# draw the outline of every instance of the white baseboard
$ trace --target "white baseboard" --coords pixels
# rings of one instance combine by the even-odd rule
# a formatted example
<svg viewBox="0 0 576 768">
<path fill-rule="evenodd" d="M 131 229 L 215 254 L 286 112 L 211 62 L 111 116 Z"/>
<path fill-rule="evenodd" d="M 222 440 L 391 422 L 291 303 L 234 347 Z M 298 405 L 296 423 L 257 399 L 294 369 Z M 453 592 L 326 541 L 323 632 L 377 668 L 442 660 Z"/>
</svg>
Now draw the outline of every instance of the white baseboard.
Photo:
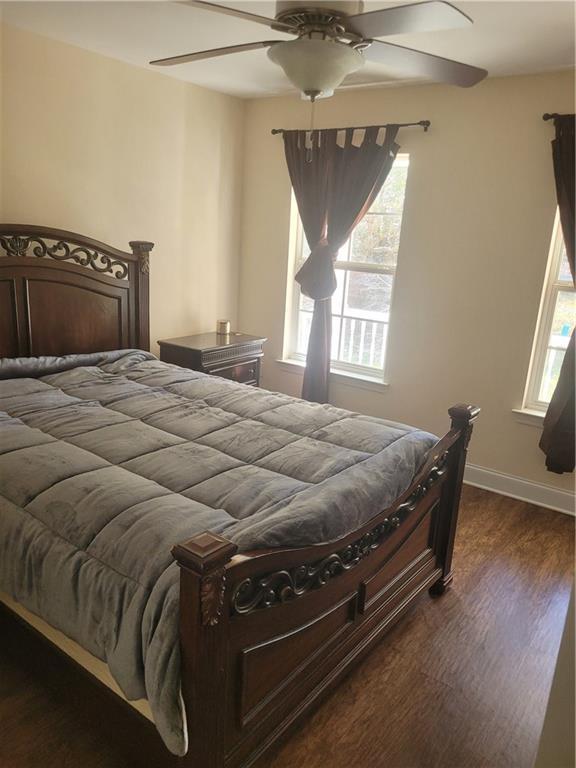
<svg viewBox="0 0 576 768">
<path fill-rule="evenodd" d="M 574 494 L 570 492 L 510 475 L 505 474 L 472 464 L 467 464 L 464 477 L 464 483 L 474 486 L 567 514 L 576 516 Z"/>
</svg>

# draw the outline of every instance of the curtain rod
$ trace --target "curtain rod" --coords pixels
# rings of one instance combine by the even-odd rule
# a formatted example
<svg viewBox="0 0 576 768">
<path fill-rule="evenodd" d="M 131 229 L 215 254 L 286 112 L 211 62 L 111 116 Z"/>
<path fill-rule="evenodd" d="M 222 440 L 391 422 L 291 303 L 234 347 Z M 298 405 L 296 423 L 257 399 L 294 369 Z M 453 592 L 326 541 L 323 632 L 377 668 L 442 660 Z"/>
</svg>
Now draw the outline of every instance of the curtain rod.
<svg viewBox="0 0 576 768">
<path fill-rule="evenodd" d="M 335 129 L 313 129 L 316 130 L 361 130 L 366 130 L 370 128 L 385 128 L 394 126 L 397 127 L 404 127 L 419 126 L 423 127 L 425 132 L 427 132 L 431 124 L 431 120 L 422 120 L 417 122 L 403 123 L 394 123 L 379 125 L 368 126 L 346 127 Z M 279 134 L 283 134 L 290 129 L 272 129 L 271 132 L 274 135 Z M 296 130 L 304 130 L 309 132 L 309 129 L 293 129 Z"/>
<path fill-rule="evenodd" d="M 568 117 L 573 116 L 569 114 L 549 113 L 545 113 L 542 117 L 543 120 L 546 121 L 552 120 L 558 118 L 564 117 Z"/>
</svg>

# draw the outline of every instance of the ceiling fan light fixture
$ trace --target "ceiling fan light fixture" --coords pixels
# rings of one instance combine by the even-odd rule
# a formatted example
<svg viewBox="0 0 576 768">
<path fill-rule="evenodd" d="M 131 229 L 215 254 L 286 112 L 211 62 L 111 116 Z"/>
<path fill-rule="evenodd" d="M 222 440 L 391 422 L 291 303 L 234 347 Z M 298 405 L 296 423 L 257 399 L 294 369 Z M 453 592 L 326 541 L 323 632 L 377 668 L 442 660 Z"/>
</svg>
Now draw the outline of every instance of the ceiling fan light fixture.
<svg viewBox="0 0 576 768">
<path fill-rule="evenodd" d="M 364 58 L 359 51 L 347 44 L 336 40 L 302 37 L 296 40 L 276 43 L 267 51 L 270 60 L 281 67 L 292 84 L 312 100 L 319 96 L 329 96 L 341 84 L 345 77 L 363 66 Z"/>
</svg>

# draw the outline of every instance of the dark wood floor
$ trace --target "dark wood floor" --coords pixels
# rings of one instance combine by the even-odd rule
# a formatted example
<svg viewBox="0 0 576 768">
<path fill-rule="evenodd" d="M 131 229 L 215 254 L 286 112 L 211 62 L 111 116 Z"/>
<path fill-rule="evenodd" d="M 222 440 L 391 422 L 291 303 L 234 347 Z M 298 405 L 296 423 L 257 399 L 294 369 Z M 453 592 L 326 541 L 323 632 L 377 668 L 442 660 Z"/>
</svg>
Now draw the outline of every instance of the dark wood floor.
<svg viewBox="0 0 576 768">
<path fill-rule="evenodd" d="M 490 768 L 532 768 L 572 583 L 574 521 L 569 517 L 479 490 L 466 487 L 456 548 L 454 587 L 441 598 L 431 599 L 427 595 L 291 737 L 260 764 L 268 768 Z M 0 612 L 0 766 L 7 768 L 159 768 L 176 764 L 166 759 L 153 731 L 82 676 Z"/>
</svg>

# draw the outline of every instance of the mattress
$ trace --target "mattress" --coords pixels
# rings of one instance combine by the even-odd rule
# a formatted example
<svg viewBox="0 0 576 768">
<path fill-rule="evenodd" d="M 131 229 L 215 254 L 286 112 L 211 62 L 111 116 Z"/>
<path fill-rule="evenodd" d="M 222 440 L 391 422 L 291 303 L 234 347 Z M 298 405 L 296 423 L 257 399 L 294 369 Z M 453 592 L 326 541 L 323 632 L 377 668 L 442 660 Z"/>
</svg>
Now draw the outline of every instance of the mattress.
<svg viewBox="0 0 576 768">
<path fill-rule="evenodd" d="M 0 590 L 0 602 L 21 619 L 44 637 L 113 692 L 117 696 L 125 701 L 144 717 L 154 723 L 153 716 L 148 701 L 144 699 L 130 701 L 125 696 L 113 677 L 107 664 L 90 653 L 73 640 L 18 603 L 7 594 Z"/>
<path fill-rule="evenodd" d="M 437 437 L 413 428 L 299 400 L 162 363 L 147 352 L 123 350 L 94 355 L 0 361 L 0 590 L 105 663 L 127 700 L 147 699 L 158 730 L 171 752 L 182 755 L 188 747 L 180 685 L 178 629 L 179 574 L 170 554 L 172 546 L 208 529 L 236 543 L 242 552 L 264 547 L 305 545 L 337 539 L 366 522 L 404 492 Z"/>
</svg>

